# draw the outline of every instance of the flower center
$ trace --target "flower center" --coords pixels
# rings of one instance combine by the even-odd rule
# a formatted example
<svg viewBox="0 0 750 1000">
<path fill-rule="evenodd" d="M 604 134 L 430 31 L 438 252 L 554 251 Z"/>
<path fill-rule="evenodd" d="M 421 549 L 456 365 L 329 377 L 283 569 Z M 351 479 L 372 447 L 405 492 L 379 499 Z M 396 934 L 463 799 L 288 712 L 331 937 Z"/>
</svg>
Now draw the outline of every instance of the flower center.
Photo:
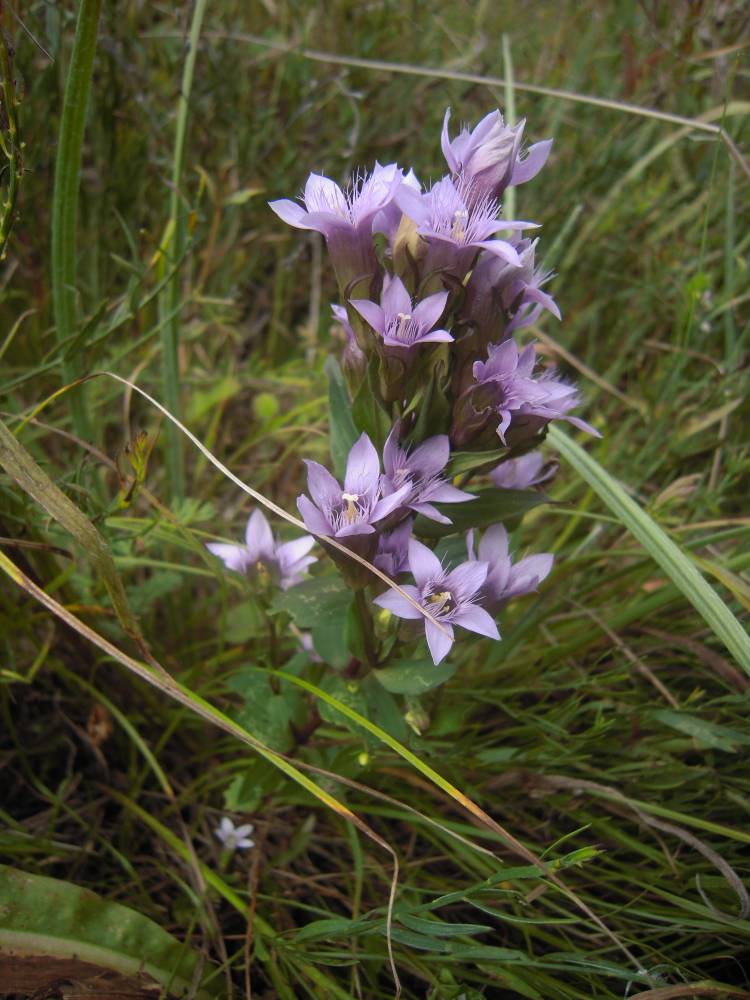
<svg viewBox="0 0 750 1000">
<path fill-rule="evenodd" d="M 344 516 L 347 522 L 351 524 L 358 518 L 359 512 L 356 505 L 360 498 L 359 494 L 353 494 L 345 492 L 342 495 L 342 499 L 346 505 Z"/>
<path fill-rule="evenodd" d="M 457 241 L 465 240 L 466 235 L 466 226 L 468 219 L 468 211 L 465 209 L 458 209 L 453 214 L 452 238 Z"/>
<path fill-rule="evenodd" d="M 405 336 L 408 325 L 411 321 L 412 315 L 408 313 L 404 313 L 398 312 L 397 317 L 398 323 L 396 331 L 396 336 L 400 339 L 405 339 Z"/>
<path fill-rule="evenodd" d="M 450 611 L 451 609 L 452 596 L 450 592 L 445 591 L 430 595 L 427 599 L 427 603 L 431 606 L 430 610 L 434 610 L 435 612 Z"/>
</svg>

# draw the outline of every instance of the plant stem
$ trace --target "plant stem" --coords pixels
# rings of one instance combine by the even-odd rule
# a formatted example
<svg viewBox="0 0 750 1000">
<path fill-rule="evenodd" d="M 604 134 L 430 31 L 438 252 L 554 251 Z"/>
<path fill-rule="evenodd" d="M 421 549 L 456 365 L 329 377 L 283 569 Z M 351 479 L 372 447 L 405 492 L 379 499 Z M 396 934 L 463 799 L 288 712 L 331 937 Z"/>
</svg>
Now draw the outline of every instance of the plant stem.
<svg viewBox="0 0 750 1000">
<path fill-rule="evenodd" d="M 62 348 L 62 369 L 64 381 L 71 382 L 82 373 L 75 353 L 67 354 L 76 324 L 76 235 L 82 150 L 101 4 L 101 0 L 80 0 L 75 38 L 67 77 L 56 159 L 52 213 L 52 234 L 51 257 L 53 310 L 58 342 Z M 70 393 L 71 409 L 75 431 L 80 438 L 88 439 L 90 423 L 85 403 L 83 386 Z"/>
<path fill-rule="evenodd" d="M 355 604 L 362 632 L 365 654 L 368 667 L 373 668 L 377 665 L 377 659 L 375 638 L 372 619 L 369 605 L 366 598 L 364 588 L 354 590 Z"/>
<path fill-rule="evenodd" d="M 184 258 L 187 238 L 187 211 L 181 189 L 190 98 L 198 46 L 207 0 L 196 0 L 191 25 L 179 96 L 171 179 L 170 212 L 167 230 L 170 235 L 164 248 L 167 265 Z M 160 299 L 161 318 L 170 317 L 162 324 L 162 375 L 165 407 L 176 417 L 180 417 L 179 339 L 180 329 L 179 310 L 181 294 L 180 270 L 176 268 Z M 170 422 L 166 431 L 167 448 L 166 463 L 171 495 L 176 500 L 185 495 L 185 477 L 182 442 L 178 430 Z"/>
<path fill-rule="evenodd" d="M 19 185 L 23 170 L 18 124 L 17 107 L 19 103 L 14 81 L 12 54 L 0 23 L 0 87 L 2 91 L 2 102 L 6 120 L 7 137 L 0 131 L 0 145 L 8 163 L 7 193 L 0 206 L 0 262 L 5 259 L 8 239 L 13 225 Z"/>
</svg>

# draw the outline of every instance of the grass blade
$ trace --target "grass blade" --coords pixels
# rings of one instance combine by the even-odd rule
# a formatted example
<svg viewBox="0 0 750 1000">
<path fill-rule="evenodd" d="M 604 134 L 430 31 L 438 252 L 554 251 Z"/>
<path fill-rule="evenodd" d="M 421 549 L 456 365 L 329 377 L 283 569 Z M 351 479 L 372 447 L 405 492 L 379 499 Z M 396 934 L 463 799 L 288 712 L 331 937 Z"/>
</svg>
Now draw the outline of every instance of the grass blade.
<svg viewBox="0 0 750 1000">
<path fill-rule="evenodd" d="M 73 334 L 76 323 L 76 236 L 79 189 L 83 141 L 101 5 L 101 0 L 80 0 L 75 39 L 67 78 L 56 160 L 52 216 L 51 267 L 53 307 L 58 343 L 66 345 Z M 75 430 L 79 437 L 88 438 L 89 421 L 83 393 L 71 397 L 71 409 Z M 78 376 L 80 369 L 74 357 L 64 356 L 62 360 L 63 377 L 67 383 Z"/>
<path fill-rule="evenodd" d="M 557 427 L 550 427 L 547 439 L 582 477 L 641 544 L 695 608 L 743 669 L 750 675 L 750 637 L 732 612 L 702 576 L 693 562 L 625 491 L 603 467 L 568 436 Z"/>
</svg>

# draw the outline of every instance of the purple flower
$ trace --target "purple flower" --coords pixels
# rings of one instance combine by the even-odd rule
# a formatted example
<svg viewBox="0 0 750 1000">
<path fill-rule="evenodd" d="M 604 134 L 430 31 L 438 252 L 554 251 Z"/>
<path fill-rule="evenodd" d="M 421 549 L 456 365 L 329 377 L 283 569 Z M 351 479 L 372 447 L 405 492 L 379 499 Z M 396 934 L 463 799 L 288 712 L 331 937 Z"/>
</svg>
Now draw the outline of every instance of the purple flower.
<svg viewBox="0 0 750 1000">
<path fill-rule="evenodd" d="M 454 641 L 453 625 L 458 625 L 469 630 L 494 639 L 500 639 L 496 624 L 488 613 L 474 602 L 485 580 L 488 567 L 482 562 L 468 561 L 449 571 L 445 570 L 439 560 L 430 549 L 413 538 L 409 544 L 409 567 L 417 585 L 406 585 L 402 588 L 439 622 L 443 630 L 422 616 L 419 611 L 395 590 L 390 590 L 376 598 L 374 603 L 405 619 L 420 619 L 424 621 L 426 638 L 433 660 L 436 665 L 448 654 Z"/>
<path fill-rule="evenodd" d="M 507 187 L 517 185 L 530 180 L 542 169 L 549 155 L 553 140 L 545 140 L 529 147 L 526 158 L 520 159 L 520 150 L 525 121 L 521 120 L 515 127 L 506 124 L 498 109 L 487 115 L 470 131 L 465 126 L 454 140 L 450 140 L 448 130 L 450 111 L 448 107 L 445 115 L 441 139 L 442 150 L 452 174 L 463 179 L 470 185 L 474 197 L 479 198 L 486 196 L 499 200 Z"/>
<path fill-rule="evenodd" d="M 350 300 L 353 306 L 366 321 L 383 339 L 384 344 L 389 347 L 409 349 L 420 344 L 453 341 L 451 334 L 444 329 L 433 329 L 443 312 L 448 298 L 448 292 L 439 292 L 429 296 L 414 306 L 407 290 L 399 277 L 385 274 L 380 305 L 365 299 Z"/>
<path fill-rule="evenodd" d="M 545 460 L 543 454 L 537 450 L 504 462 L 491 471 L 490 478 L 495 486 L 506 489 L 515 489 L 522 490 L 542 483 L 553 477 L 557 470 L 557 463 L 551 463 L 545 466 Z"/>
<path fill-rule="evenodd" d="M 373 246 L 372 234 L 386 218 L 382 214 L 390 205 L 403 180 L 402 171 L 394 164 L 383 166 L 377 164 L 372 173 L 356 177 L 344 191 L 333 180 L 317 174 L 311 174 L 307 180 L 303 199 L 304 207 L 288 199 L 279 200 L 269 203 L 273 211 L 284 221 L 297 228 L 314 230 L 324 234 L 341 290 L 348 294 L 349 286 L 360 279 L 368 279 L 377 271 L 378 265 Z"/>
<path fill-rule="evenodd" d="M 600 436 L 596 430 L 579 418 L 568 415 L 568 411 L 579 404 L 580 400 L 576 387 L 557 379 L 553 370 L 546 371 L 538 378 L 534 378 L 535 354 L 533 343 L 520 352 L 512 337 L 499 345 L 489 345 L 487 362 L 476 361 L 472 369 L 476 387 L 467 391 L 476 394 L 483 408 L 489 408 L 500 418 L 497 427 L 497 435 L 506 444 L 505 435 L 512 422 L 542 426 L 553 419 L 563 419 L 596 436 Z"/>
<path fill-rule="evenodd" d="M 470 269 L 477 252 L 483 248 L 514 266 L 520 266 L 518 254 L 508 241 L 489 239 L 501 229 L 526 229 L 535 224 L 524 222 L 510 222 L 499 218 L 499 203 L 489 195 L 474 199 L 469 186 L 461 179 L 454 180 L 447 177 L 433 185 L 430 191 L 422 195 L 409 186 L 401 185 L 395 197 L 401 210 L 417 224 L 417 232 L 426 242 L 428 247 L 423 269 L 426 274 L 441 270 L 462 281 Z"/>
<path fill-rule="evenodd" d="M 392 429 L 385 443 L 383 455 L 384 473 L 384 493 L 395 492 L 407 484 L 410 490 L 402 501 L 402 505 L 433 520 L 447 524 L 452 523 L 434 507 L 433 503 L 457 503 L 476 499 L 475 495 L 460 490 L 450 484 L 440 474 L 445 468 L 451 455 L 448 435 L 437 435 L 426 440 L 411 452 L 399 445 L 400 425 L 398 421 Z"/>
<path fill-rule="evenodd" d="M 308 566 L 316 562 L 316 557 L 307 555 L 316 541 L 308 535 L 280 544 L 275 540 L 267 520 L 260 510 L 255 510 L 250 516 L 246 526 L 245 545 L 232 545 L 221 543 L 207 543 L 206 547 L 223 562 L 227 568 L 252 578 L 268 576 L 285 590 L 300 582 Z"/>
<path fill-rule="evenodd" d="M 407 518 L 390 533 L 384 533 L 379 535 L 377 552 L 373 560 L 374 565 L 393 578 L 404 572 L 408 569 L 408 548 L 411 537 L 413 523 L 411 518 Z"/>
<path fill-rule="evenodd" d="M 498 524 L 486 529 L 478 545 L 478 565 L 486 564 L 488 568 L 480 593 L 483 601 L 494 613 L 512 598 L 531 593 L 550 574 L 555 556 L 546 552 L 526 557 L 513 564 L 509 555 L 507 532 L 503 525 Z M 470 562 L 476 559 L 473 546 L 473 530 L 467 533 L 467 549 Z"/>
<path fill-rule="evenodd" d="M 541 285 L 549 279 L 550 273 L 535 268 L 535 251 L 538 240 L 521 239 L 513 242 L 519 258 L 519 266 L 514 266 L 493 254 L 481 253 L 467 283 L 465 303 L 461 314 L 480 332 L 484 343 L 506 337 L 512 330 L 533 324 L 545 308 L 559 320 L 560 312 L 553 298 L 541 289 Z"/>
<path fill-rule="evenodd" d="M 318 535 L 342 538 L 375 533 L 373 524 L 383 519 L 400 505 L 410 489 L 409 483 L 396 492 L 383 497 L 379 457 L 368 436 L 364 432 L 349 452 L 343 489 L 330 472 L 317 462 L 306 460 L 308 472 L 308 488 L 312 500 L 303 494 L 297 500 L 298 508 L 308 529 Z"/>
</svg>

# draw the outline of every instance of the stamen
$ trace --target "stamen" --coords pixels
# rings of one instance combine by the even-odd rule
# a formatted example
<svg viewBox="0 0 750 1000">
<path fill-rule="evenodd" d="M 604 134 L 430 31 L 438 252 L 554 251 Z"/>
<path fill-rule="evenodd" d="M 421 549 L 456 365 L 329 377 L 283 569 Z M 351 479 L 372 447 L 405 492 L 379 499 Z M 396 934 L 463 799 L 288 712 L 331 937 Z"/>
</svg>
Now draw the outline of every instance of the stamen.
<svg viewBox="0 0 750 1000">
<path fill-rule="evenodd" d="M 434 610 L 437 612 L 444 611 L 450 611 L 452 596 L 450 592 L 446 591 L 430 595 L 427 599 L 427 603 L 434 606 Z"/>
<path fill-rule="evenodd" d="M 399 312 L 397 315 L 398 323 L 396 335 L 399 339 L 405 339 L 405 335 L 406 329 L 411 321 L 412 315 L 408 313 L 403 313 Z"/>
<path fill-rule="evenodd" d="M 464 209 L 458 209 L 453 214 L 452 238 L 457 241 L 466 239 L 466 224 L 468 220 L 468 211 Z"/>
<path fill-rule="evenodd" d="M 352 523 L 357 519 L 359 512 L 356 505 L 360 498 L 358 494 L 352 494 L 344 492 L 342 495 L 342 499 L 346 504 L 345 517 L 348 523 Z"/>
</svg>

